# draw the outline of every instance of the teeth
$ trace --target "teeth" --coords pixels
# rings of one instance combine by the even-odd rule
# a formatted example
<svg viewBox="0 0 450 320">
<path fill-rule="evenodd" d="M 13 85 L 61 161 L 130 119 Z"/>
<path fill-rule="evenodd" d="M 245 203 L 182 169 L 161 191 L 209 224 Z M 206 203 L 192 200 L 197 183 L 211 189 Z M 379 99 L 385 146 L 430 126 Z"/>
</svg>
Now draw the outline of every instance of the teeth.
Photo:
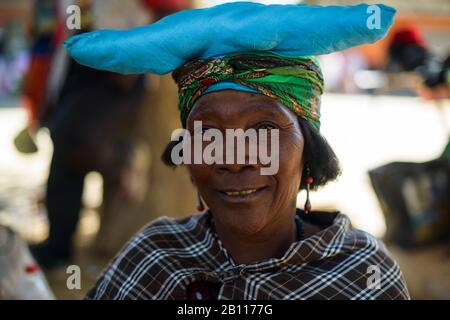
<svg viewBox="0 0 450 320">
<path fill-rule="evenodd" d="M 247 195 L 253 193 L 257 191 L 257 189 L 251 189 L 249 190 L 245 190 L 233 192 L 227 192 L 225 193 L 229 196 L 242 196 Z"/>
</svg>

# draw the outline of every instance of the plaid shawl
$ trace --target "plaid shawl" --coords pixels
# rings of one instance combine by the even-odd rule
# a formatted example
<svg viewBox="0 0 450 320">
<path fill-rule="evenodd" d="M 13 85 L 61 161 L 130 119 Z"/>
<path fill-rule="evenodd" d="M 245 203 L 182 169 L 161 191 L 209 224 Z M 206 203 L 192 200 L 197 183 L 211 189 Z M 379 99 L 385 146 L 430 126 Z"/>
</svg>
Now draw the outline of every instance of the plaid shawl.
<svg viewBox="0 0 450 320">
<path fill-rule="evenodd" d="M 218 285 L 218 299 L 410 299 L 401 271 L 395 261 L 388 254 L 383 244 L 368 234 L 352 228 L 348 218 L 342 214 L 313 212 L 307 215 L 299 209 L 302 219 L 326 226 L 322 231 L 302 241 L 294 242 L 282 258 L 263 261 L 254 264 L 242 265 L 235 264 L 217 237 L 213 227 L 211 213 L 207 212 L 180 220 L 161 218 L 147 226 L 131 240 L 103 273 L 95 286 L 87 295 L 87 299 L 187 299 L 187 287 L 193 283 L 210 283 Z M 378 286 L 368 285 L 369 279 L 373 274 L 371 266 L 379 269 Z"/>
</svg>

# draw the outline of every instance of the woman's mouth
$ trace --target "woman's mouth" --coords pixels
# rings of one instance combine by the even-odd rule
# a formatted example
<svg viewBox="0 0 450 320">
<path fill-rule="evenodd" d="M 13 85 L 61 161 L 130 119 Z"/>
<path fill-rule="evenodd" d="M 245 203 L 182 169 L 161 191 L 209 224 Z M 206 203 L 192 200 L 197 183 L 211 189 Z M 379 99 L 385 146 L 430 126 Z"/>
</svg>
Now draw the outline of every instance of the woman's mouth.
<svg viewBox="0 0 450 320">
<path fill-rule="evenodd" d="M 242 196 L 246 195 L 251 194 L 257 191 L 257 189 L 248 189 L 250 190 L 234 191 L 224 192 L 229 196 Z"/>
<path fill-rule="evenodd" d="M 247 188 L 239 190 L 228 190 L 220 191 L 219 193 L 223 199 L 229 202 L 237 202 L 248 201 L 256 198 L 268 187 L 255 187 L 251 188 Z"/>
</svg>

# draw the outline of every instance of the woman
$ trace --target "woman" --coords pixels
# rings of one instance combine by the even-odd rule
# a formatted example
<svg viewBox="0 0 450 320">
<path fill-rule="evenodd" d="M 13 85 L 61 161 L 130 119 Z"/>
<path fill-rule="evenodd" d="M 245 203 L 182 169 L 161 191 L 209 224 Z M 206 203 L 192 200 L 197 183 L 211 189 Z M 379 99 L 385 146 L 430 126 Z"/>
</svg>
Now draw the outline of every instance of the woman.
<svg viewBox="0 0 450 320">
<path fill-rule="evenodd" d="M 360 22 L 367 10 L 366 6 L 344 7 L 266 6 L 250 3 L 234 3 L 203 10 L 191 10 L 163 19 L 162 24 L 121 34 L 109 31 L 74 39 L 67 44 L 68 51 L 80 62 L 94 67 L 128 73 L 149 71 L 160 73 L 174 70 L 173 77 L 179 86 L 181 123 L 193 135 L 195 123 L 201 120 L 203 132 L 214 130 L 224 132 L 229 129 L 251 129 L 278 132 L 278 170 L 272 175 L 261 175 L 262 161 L 225 162 L 185 164 L 199 193 L 199 210 L 206 202 L 208 210 L 181 220 L 162 218 L 148 225 L 129 242 L 102 275 L 88 295 L 88 299 L 408 299 L 409 295 L 399 268 L 389 255 L 382 243 L 366 233 L 352 228 L 345 214 L 313 211 L 308 199 L 303 210 L 295 208 L 299 189 L 312 190 L 338 177 L 339 167 L 335 154 L 320 133 L 320 97 L 323 87 L 322 75 L 316 60 L 304 53 L 318 54 L 376 40 L 384 36 L 396 11 L 383 6 L 383 30 L 368 31 Z M 329 14 L 342 14 L 341 9 L 353 18 L 348 25 L 331 22 L 318 32 L 330 32 L 310 42 L 302 36 L 302 29 L 308 30 Z M 142 42 L 157 39 L 163 51 L 158 58 L 159 65 L 152 65 Z M 218 29 L 228 28 L 211 41 L 209 33 L 193 33 L 189 26 L 203 30 L 212 20 Z M 169 143 L 162 160 L 174 166 L 173 153 L 176 143 Z M 238 21 L 244 15 L 250 23 L 241 26 L 229 25 L 230 20 Z M 175 59 L 172 55 L 174 49 L 188 51 Z M 231 41 L 228 32 L 245 36 Z M 121 54 L 111 53 L 113 45 L 120 48 Z M 309 16 L 308 22 L 300 22 L 303 15 Z M 170 41 L 165 40 L 165 31 L 172 36 Z M 179 38 L 174 30 L 183 30 Z M 299 31 L 293 39 L 291 30 Z M 189 45 L 183 42 L 189 34 Z M 331 30 L 340 31 L 332 35 Z"/>
</svg>

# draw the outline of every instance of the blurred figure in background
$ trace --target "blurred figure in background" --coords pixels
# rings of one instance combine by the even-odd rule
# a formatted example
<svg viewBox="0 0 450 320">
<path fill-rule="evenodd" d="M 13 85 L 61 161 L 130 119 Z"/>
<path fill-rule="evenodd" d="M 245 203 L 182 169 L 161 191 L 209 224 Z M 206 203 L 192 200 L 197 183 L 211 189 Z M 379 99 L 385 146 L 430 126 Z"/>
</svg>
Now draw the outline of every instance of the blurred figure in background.
<svg viewBox="0 0 450 320">
<path fill-rule="evenodd" d="M 388 48 L 389 52 L 389 62 L 387 68 L 388 72 L 413 72 L 417 75 L 416 90 L 417 94 L 426 100 L 433 100 L 442 113 L 443 112 L 441 103 L 443 99 L 450 99 L 450 53 L 443 57 L 438 56 L 431 50 L 419 28 L 412 24 L 407 27 L 396 32 L 393 37 Z M 449 136 L 449 141 L 443 152 L 443 156 L 450 158 L 450 132 L 447 123 L 443 122 Z M 445 119 L 444 113 L 442 119 Z"/>
<path fill-rule="evenodd" d="M 387 230 L 385 239 L 390 242 L 398 244 L 406 248 L 415 248 L 419 246 L 448 242 L 450 233 L 450 143 L 448 143 L 441 155 L 436 159 L 421 163 L 411 162 L 392 162 L 371 170 L 369 174 L 375 192 L 377 196 L 386 219 Z M 387 66 L 387 70 L 392 78 L 398 77 L 397 82 L 403 85 L 411 83 L 418 95 L 427 100 L 433 100 L 440 110 L 442 100 L 450 97 L 449 68 L 449 57 L 442 58 L 432 52 L 418 27 L 414 25 L 410 25 L 394 33 L 388 47 L 389 62 Z M 445 122 L 445 113 L 441 114 L 447 135 L 449 132 L 448 126 Z"/>
<path fill-rule="evenodd" d="M 420 83 L 417 90 L 419 95 L 426 99 L 432 99 L 436 100 L 450 98 L 449 81 L 448 73 L 450 68 L 449 55 L 443 58 L 432 52 L 418 27 L 414 25 L 411 25 L 396 32 L 393 36 L 388 48 L 389 56 L 389 62 L 387 68 L 388 72 L 416 72 L 420 79 Z"/>
<path fill-rule="evenodd" d="M 73 60 L 69 60 L 62 50 L 61 44 L 72 33 L 65 27 L 66 9 L 70 4 L 77 4 L 81 10 L 81 29 L 75 32 L 84 32 L 92 30 L 96 27 L 93 17 L 94 1 L 46 1 L 35 2 L 35 13 L 45 12 L 48 28 L 42 33 L 36 34 L 33 48 L 42 48 L 45 53 L 44 57 L 39 56 L 31 66 L 27 81 L 29 89 L 24 92 L 31 100 L 31 117 L 30 126 L 32 130 L 44 125 L 49 127 L 54 148 L 47 185 L 45 203 L 48 211 L 49 235 L 45 242 L 31 247 L 33 255 L 43 267 L 50 268 L 68 262 L 73 254 L 72 243 L 82 205 L 82 196 L 85 176 L 90 170 L 102 173 L 105 185 L 113 185 L 117 188 L 124 187 L 121 173 L 128 164 L 135 142 L 133 131 L 145 88 L 143 76 L 126 76 L 91 69 L 80 65 Z M 105 5 L 106 1 L 98 1 Z"/>
<path fill-rule="evenodd" d="M 172 169 L 167 167 L 160 161 L 159 156 L 166 146 L 167 138 L 171 136 L 172 132 L 179 127 L 179 117 L 176 107 L 178 103 L 178 97 L 177 88 L 169 75 L 161 76 L 147 75 L 149 83 L 143 104 L 145 107 L 140 109 L 136 125 L 140 142 L 136 148 L 135 165 L 129 168 L 130 173 L 125 173 L 130 189 L 134 189 L 133 201 L 125 200 L 120 194 L 120 189 L 105 186 L 101 214 L 101 223 L 93 247 L 97 256 L 112 258 L 122 248 L 126 241 L 148 222 L 167 214 L 177 217 L 185 216 L 187 212 L 195 212 L 195 204 L 196 194 L 193 189 L 189 176 L 184 168 Z M 192 7 L 191 1 L 185 0 L 143 0 L 139 2 L 152 16 L 152 21 L 158 20 L 169 14 Z M 130 15 L 125 13 L 116 17 L 115 21 L 126 21 Z M 102 10 L 103 15 L 110 20 L 112 15 L 109 11 Z M 169 195 L 174 193 L 178 195 L 176 201 Z M 111 8 L 111 1 L 107 0 L 107 8 Z"/>
</svg>

